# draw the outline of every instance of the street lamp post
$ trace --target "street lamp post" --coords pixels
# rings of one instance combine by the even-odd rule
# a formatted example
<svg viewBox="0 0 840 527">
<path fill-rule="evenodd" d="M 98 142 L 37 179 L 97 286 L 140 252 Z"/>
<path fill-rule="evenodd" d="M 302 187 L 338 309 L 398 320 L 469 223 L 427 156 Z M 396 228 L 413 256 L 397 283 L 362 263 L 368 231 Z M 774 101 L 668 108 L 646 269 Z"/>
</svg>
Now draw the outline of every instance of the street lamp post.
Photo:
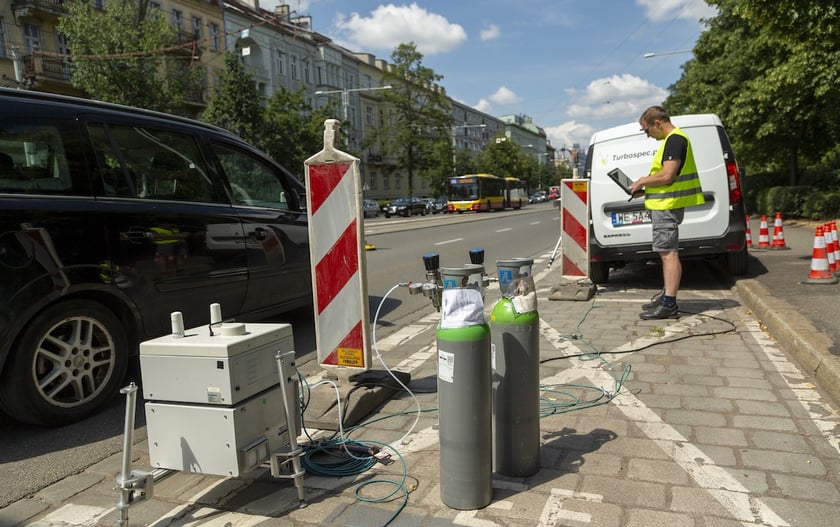
<svg viewBox="0 0 840 527">
<path fill-rule="evenodd" d="M 693 50 L 690 49 L 686 50 L 676 50 L 660 52 L 651 52 L 643 54 L 643 58 L 650 58 L 668 55 L 671 55 L 687 53 L 693 53 Z"/>
<path fill-rule="evenodd" d="M 454 175 L 457 176 L 457 154 L 456 133 L 457 129 L 462 128 L 466 129 L 471 128 L 485 128 L 487 124 L 464 124 L 462 125 L 452 125 L 452 134 L 453 160 L 453 167 Z"/>
<path fill-rule="evenodd" d="M 320 90 L 314 92 L 314 95 L 320 95 L 341 94 L 341 98 L 343 109 L 343 119 L 346 123 L 348 119 L 349 99 L 349 92 L 356 92 L 371 91 L 392 89 L 391 84 L 379 87 L 361 88 L 350 88 L 339 90 L 328 90 L 324 91 Z"/>
</svg>

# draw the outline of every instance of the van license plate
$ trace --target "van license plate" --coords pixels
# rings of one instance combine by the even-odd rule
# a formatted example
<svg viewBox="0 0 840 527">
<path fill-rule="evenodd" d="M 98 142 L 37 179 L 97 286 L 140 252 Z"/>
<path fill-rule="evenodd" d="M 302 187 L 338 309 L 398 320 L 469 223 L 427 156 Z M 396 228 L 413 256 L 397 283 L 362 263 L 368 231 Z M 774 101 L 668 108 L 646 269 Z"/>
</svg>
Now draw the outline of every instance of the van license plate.
<svg viewBox="0 0 840 527">
<path fill-rule="evenodd" d="M 646 210 L 641 211 L 627 212 L 615 212 L 611 214 L 612 218 L 612 225 L 617 226 L 635 224 L 640 224 L 651 223 L 651 218 L 650 211 Z"/>
</svg>

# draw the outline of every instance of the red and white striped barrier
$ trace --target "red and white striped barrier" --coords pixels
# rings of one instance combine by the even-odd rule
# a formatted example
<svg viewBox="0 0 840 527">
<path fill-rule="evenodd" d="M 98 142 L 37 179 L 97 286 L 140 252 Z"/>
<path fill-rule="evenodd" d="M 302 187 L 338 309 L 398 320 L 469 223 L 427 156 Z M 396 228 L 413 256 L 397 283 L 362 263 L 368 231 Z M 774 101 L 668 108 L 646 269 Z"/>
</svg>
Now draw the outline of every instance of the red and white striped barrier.
<svg viewBox="0 0 840 527">
<path fill-rule="evenodd" d="M 588 276 L 589 268 L 589 203 L 589 180 L 583 179 L 562 179 L 560 188 L 561 204 L 561 271 L 564 278 L 571 279 L 580 279 Z"/>
<path fill-rule="evenodd" d="M 330 119 L 325 122 L 324 149 L 304 162 L 309 218 L 308 223 L 314 299 L 316 344 L 319 362 L 324 366 L 370 369 L 370 330 L 362 213 L 362 197 L 359 174 L 359 159 L 334 148 L 338 136 L 339 120 Z"/>
</svg>

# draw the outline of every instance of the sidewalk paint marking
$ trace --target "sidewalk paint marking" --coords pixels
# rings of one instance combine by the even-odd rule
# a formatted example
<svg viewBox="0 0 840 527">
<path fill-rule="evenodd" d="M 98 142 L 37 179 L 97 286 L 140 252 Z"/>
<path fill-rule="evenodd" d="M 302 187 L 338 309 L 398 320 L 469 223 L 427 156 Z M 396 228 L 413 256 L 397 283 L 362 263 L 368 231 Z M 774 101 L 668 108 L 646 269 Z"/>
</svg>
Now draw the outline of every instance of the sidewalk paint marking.
<svg viewBox="0 0 840 527">
<path fill-rule="evenodd" d="M 463 238 L 454 238 L 456 239 L 452 239 L 439 242 L 433 244 L 433 245 L 438 246 L 454 243 L 458 242 L 463 240 Z"/>
<path fill-rule="evenodd" d="M 489 520 L 486 520 L 475 518 L 477 510 L 460 511 L 453 520 L 453 524 L 468 527 L 502 527 L 501 525 Z M 492 502 L 486 507 L 504 510 L 512 510 L 513 505 L 510 501 L 502 500 L 497 502 Z"/>
<path fill-rule="evenodd" d="M 71 504 L 66 504 L 55 511 L 49 514 L 40 520 L 27 524 L 27 527 L 62 527 L 66 526 L 79 527 L 92 527 L 97 524 L 100 519 L 115 509 L 113 508 L 107 509 L 99 507 Z"/>
<path fill-rule="evenodd" d="M 513 230 L 510 228 L 505 228 L 494 231 L 497 233 L 500 233 L 509 231 Z"/>
<path fill-rule="evenodd" d="M 815 425 L 824 439 L 840 454 L 840 438 L 836 432 L 840 424 L 840 415 L 828 404 L 824 402 L 816 389 L 797 368 L 780 353 L 774 341 L 767 339 L 758 344 L 774 369 L 778 372 L 788 388 L 795 396 L 797 401 L 809 416 L 809 421 Z M 745 324 L 760 329 L 758 321 L 750 321 Z"/>
<path fill-rule="evenodd" d="M 672 427 L 663 421 L 639 399 L 627 390 L 622 390 L 611 402 L 635 425 L 666 453 L 702 488 L 708 492 L 739 521 L 778 527 L 788 527 L 787 523 L 759 499 L 750 498 L 748 490 L 723 469 L 714 465 L 714 461 Z M 569 368 L 549 379 L 543 379 L 542 384 L 558 384 L 582 378 L 597 386 L 598 382 L 615 383 L 612 375 L 605 371 L 588 368 L 575 358 L 571 356 L 572 363 Z M 619 346 L 614 350 L 631 350 L 647 342 L 661 341 L 688 330 L 704 321 L 701 316 L 690 316 L 668 326 L 663 336 L 655 339 L 643 337 Z M 559 350 L 567 354 L 568 348 L 564 346 Z M 552 327 L 545 331 L 551 334 Z M 716 315 L 720 312 L 710 312 Z"/>
<path fill-rule="evenodd" d="M 571 491 L 564 489 L 552 488 L 550 497 L 549 497 L 543 510 L 537 527 L 557 527 L 559 520 L 574 521 L 582 523 L 591 523 L 591 514 L 565 510 L 562 508 L 565 501 L 570 500 L 578 500 L 601 503 L 603 500 L 603 496 L 595 494 Z"/>
<path fill-rule="evenodd" d="M 202 507 L 192 511 L 189 515 L 182 518 L 178 518 L 174 522 L 166 524 L 169 527 L 253 527 L 261 523 L 272 520 L 272 517 L 231 512 L 205 507 Z"/>
</svg>

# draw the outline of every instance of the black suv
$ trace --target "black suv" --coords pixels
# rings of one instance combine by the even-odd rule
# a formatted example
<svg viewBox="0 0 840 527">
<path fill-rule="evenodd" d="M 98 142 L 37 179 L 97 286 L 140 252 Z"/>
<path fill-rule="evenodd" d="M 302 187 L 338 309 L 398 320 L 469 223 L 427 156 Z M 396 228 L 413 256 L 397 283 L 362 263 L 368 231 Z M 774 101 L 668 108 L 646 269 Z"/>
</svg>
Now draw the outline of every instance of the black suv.
<svg viewBox="0 0 840 527">
<path fill-rule="evenodd" d="M 95 412 L 121 388 L 130 356 L 137 354 L 139 342 L 170 332 L 170 312 L 182 311 L 187 328 L 208 321 L 210 303 L 221 303 L 225 318 L 255 319 L 312 303 L 308 234 L 303 185 L 285 169 L 225 130 L 183 118 L 86 100 L 18 90 L 0 89 L 0 374 L 0 408 L 17 420 L 43 425 L 57 425 L 79 420 Z"/>
</svg>

